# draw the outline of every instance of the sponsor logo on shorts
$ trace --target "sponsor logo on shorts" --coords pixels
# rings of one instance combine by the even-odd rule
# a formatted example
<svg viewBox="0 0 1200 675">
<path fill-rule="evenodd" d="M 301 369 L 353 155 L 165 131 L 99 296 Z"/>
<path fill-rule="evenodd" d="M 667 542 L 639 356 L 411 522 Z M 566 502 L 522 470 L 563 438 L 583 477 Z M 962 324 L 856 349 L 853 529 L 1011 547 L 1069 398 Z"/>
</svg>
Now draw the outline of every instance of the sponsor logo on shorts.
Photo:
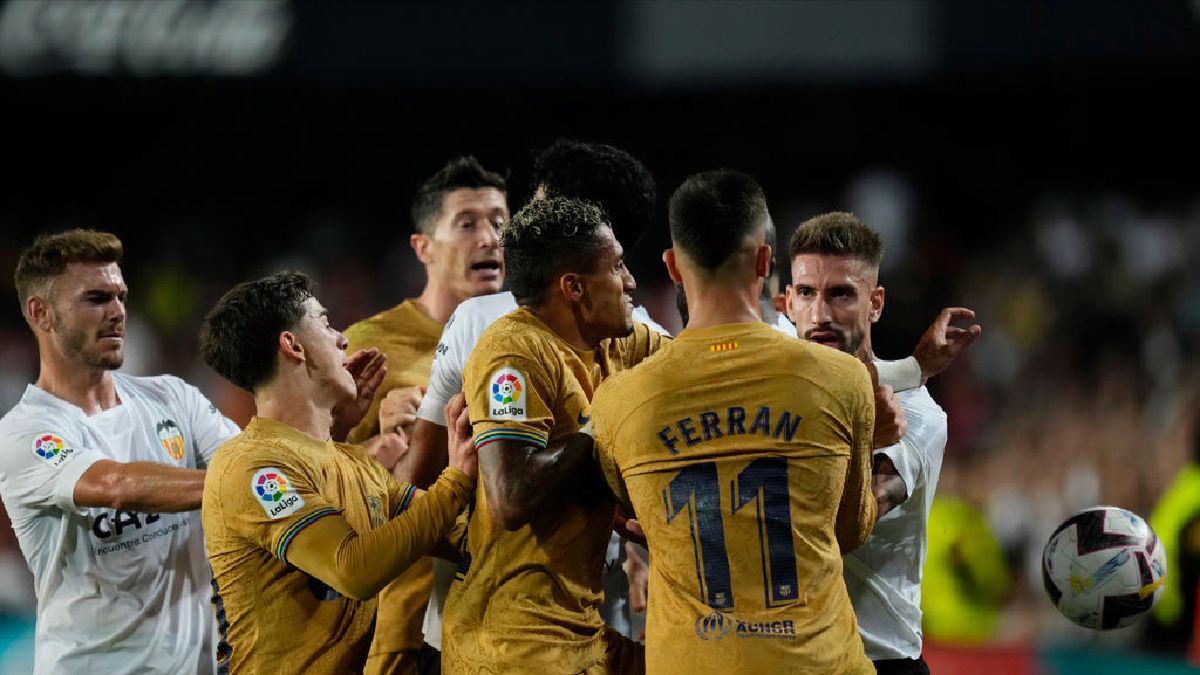
<svg viewBox="0 0 1200 675">
<path fill-rule="evenodd" d="M 304 500 L 294 489 L 291 482 L 282 471 L 276 468 L 267 468 L 258 470 L 253 476 L 251 482 L 251 490 L 269 518 L 276 519 L 290 515 L 300 510 L 305 504 Z"/>
<path fill-rule="evenodd" d="M 506 367 L 495 372 L 490 379 L 490 418 L 523 421 L 527 419 L 525 406 L 527 385 L 525 375 L 514 368 Z"/>
<path fill-rule="evenodd" d="M 796 635 L 794 622 L 790 620 L 766 621 L 748 621 L 715 611 L 710 614 L 698 617 L 695 622 L 695 631 L 700 640 L 721 640 L 732 633 L 737 638 L 794 639 Z"/>
<path fill-rule="evenodd" d="M 55 468 L 62 466 L 74 453 L 74 449 L 66 446 L 65 441 L 57 435 L 51 433 L 47 433 L 34 438 L 32 446 L 33 453 L 38 457 Z"/>
</svg>

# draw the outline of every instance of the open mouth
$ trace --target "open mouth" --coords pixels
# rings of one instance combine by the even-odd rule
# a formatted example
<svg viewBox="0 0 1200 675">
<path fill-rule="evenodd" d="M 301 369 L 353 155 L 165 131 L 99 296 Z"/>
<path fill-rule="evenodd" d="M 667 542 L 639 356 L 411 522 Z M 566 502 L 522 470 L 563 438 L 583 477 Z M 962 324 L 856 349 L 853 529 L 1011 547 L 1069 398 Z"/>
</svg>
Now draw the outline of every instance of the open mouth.
<svg viewBox="0 0 1200 675">
<path fill-rule="evenodd" d="M 838 334 L 831 332 L 820 331 L 811 333 L 806 336 L 807 340 L 827 346 L 837 348 L 840 344 L 840 340 Z"/>
<path fill-rule="evenodd" d="M 471 272 L 479 273 L 485 276 L 498 276 L 501 268 L 500 262 L 495 260 L 484 260 L 473 263 L 470 267 Z"/>
</svg>

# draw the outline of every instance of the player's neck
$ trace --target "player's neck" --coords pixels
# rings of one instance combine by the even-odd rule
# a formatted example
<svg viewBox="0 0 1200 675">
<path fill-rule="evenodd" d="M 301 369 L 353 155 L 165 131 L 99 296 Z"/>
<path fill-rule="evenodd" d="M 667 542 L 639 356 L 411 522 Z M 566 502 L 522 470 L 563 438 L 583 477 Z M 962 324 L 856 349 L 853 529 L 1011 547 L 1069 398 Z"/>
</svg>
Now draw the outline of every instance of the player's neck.
<svg viewBox="0 0 1200 675">
<path fill-rule="evenodd" d="M 421 311 L 438 323 L 444 325 L 460 303 L 464 299 L 445 286 L 439 283 L 431 278 L 427 283 L 421 295 L 413 300 Z"/>
<path fill-rule="evenodd" d="M 53 355 L 43 353 L 40 364 L 39 376 L 36 385 L 40 389 L 76 406 L 89 416 L 120 405 L 119 397 L 110 371 L 105 369 L 65 363 Z"/>
<path fill-rule="evenodd" d="M 727 324 L 760 322 L 758 311 L 757 294 L 751 289 L 739 289 L 718 285 L 694 284 L 685 288 L 689 316 L 686 329 L 698 329 Z"/>
<path fill-rule="evenodd" d="M 578 313 L 571 308 L 562 304 L 551 301 L 537 307 L 528 307 L 528 309 L 552 330 L 557 335 L 573 347 L 583 351 L 595 349 L 601 340 L 589 338 L 581 326 L 581 321 Z"/>
<path fill-rule="evenodd" d="M 320 401 L 311 396 L 304 386 L 278 380 L 270 385 L 261 389 L 255 396 L 257 416 L 286 424 L 321 441 L 329 441 L 332 424 L 332 405 Z"/>
</svg>

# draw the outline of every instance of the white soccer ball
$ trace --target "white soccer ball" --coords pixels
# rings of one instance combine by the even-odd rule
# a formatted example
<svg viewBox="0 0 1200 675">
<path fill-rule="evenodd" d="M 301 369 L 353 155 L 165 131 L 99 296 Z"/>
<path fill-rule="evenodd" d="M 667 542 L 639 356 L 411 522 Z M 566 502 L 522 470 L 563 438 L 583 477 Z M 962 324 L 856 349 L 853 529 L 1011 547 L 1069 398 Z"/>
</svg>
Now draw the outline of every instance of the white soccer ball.
<svg viewBox="0 0 1200 675">
<path fill-rule="evenodd" d="M 1082 510 L 1064 521 L 1051 536 L 1043 552 L 1042 567 L 1045 589 L 1056 608 L 1070 620 L 1086 628 L 1105 630 L 1131 625 L 1150 612 L 1162 593 L 1167 571 L 1163 546 L 1146 521 L 1136 514 L 1121 508 L 1100 506 Z"/>
</svg>

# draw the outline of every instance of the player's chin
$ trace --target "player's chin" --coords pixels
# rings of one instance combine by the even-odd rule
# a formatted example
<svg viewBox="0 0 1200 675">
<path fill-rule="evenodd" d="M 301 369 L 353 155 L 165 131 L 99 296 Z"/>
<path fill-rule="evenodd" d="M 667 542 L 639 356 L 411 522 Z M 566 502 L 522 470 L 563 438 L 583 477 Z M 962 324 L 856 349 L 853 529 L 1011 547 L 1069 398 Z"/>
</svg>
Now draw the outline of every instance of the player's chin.
<svg viewBox="0 0 1200 675">
<path fill-rule="evenodd" d="M 473 297 L 498 293 L 503 289 L 503 274 L 495 278 L 483 280 L 478 279 L 473 281 L 470 285 L 470 296 Z"/>
</svg>

